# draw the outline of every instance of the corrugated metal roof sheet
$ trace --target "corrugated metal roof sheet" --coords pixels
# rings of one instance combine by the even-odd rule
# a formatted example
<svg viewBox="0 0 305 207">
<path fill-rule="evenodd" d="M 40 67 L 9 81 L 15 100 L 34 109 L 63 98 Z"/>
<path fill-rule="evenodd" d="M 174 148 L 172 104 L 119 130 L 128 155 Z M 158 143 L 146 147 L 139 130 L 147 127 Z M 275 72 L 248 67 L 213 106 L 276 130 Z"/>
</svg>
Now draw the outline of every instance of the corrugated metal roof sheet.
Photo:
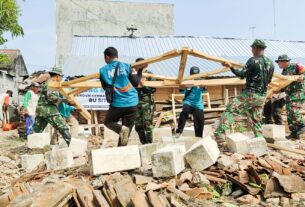
<svg viewBox="0 0 305 207">
<path fill-rule="evenodd" d="M 244 63 L 252 56 L 250 45 L 253 40 L 220 38 L 192 37 L 166 36 L 154 36 L 131 38 L 127 37 L 81 36 L 75 36 L 73 42 L 71 54 L 63 67 L 65 75 L 73 76 L 74 75 L 85 75 L 98 72 L 98 69 L 105 64 L 103 56 L 103 52 L 107 47 L 112 46 L 118 49 L 119 53 L 119 59 L 124 62 L 130 63 L 134 62 L 136 58 L 141 57 L 145 58 L 157 56 L 168 51 L 175 49 L 180 49 L 185 46 L 195 49 L 214 56 L 222 57 Z M 292 61 L 305 65 L 305 42 L 278 41 L 270 40 L 266 40 L 267 48 L 265 52 L 266 56 L 274 60 L 281 54 L 288 54 L 292 59 Z M 178 73 L 180 58 L 175 58 L 149 65 L 150 70 L 155 74 L 169 76 L 176 76 Z M 189 72 L 188 68 L 195 65 L 200 67 L 201 72 L 204 72 L 223 67 L 218 63 L 189 56 L 186 67 L 185 73 L 188 74 Z M 222 75 L 233 75 L 230 73 L 225 73 Z M 278 68 L 275 69 L 280 72 Z"/>
</svg>

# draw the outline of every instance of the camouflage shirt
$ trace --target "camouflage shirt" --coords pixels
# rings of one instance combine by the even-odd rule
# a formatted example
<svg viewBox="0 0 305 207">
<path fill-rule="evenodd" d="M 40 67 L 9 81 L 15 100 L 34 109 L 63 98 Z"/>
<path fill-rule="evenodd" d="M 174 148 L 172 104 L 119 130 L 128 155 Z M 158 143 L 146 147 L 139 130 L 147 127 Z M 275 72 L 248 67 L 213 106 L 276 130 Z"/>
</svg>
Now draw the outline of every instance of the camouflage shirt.
<svg viewBox="0 0 305 207">
<path fill-rule="evenodd" d="M 273 75 L 274 69 L 274 65 L 272 61 L 268 58 L 264 56 L 261 56 L 257 57 L 253 57 L 249 59 L 243 69 L 231 69 L 233 73 L 237 76 L 241 78 L 246 78 L 246 89 L 249 90 L 262 94 L 266 94 L 268 84 L 270 83 Z"/>
<path fill-rule="evenodd" d="M 154 88 L 149 87 L 145 86 L 141 87 L 143 88 L 136 88 L 137 90 L 140 101 L 145 97 L 149 97 L 154 93 L 155 93 L 156 89 Z M 150 81 L 154 81 L 157 79 L 153 78 L 149 78 L 146 80 Z M 144 71 L 147 73 L 153 74 L 151 73 L 153 72 L 148 71 Z M 144 98 L 146 99 L 148 98 Z"/>
<path fill-rule="evenodd" d="M 294 81 L 296 82 L 293 82 L 284 89 L 286 93 L 289 97 L 292 100 L 301 99 L 305 99 L 305 81 L 301 82 Z M 285 69 L 283 69 L 282 74 L 283 75 L 300 75 L 305 73 L 305 67 L 302 66 L 298 64 L 292 63 Z"/>
<path fill-rule="evenodd" d="M 60 96 L 59 92 L 53 90 L 48 87 L 48 82 L 46 82 L 42 89 L 40 93 L 40 98 L 39 98 L 36 110 L 36 116 L 51 116 L 59 114 L 59 112 L 57 108 L 57 104 L 60 98 Z"/>
</svg>

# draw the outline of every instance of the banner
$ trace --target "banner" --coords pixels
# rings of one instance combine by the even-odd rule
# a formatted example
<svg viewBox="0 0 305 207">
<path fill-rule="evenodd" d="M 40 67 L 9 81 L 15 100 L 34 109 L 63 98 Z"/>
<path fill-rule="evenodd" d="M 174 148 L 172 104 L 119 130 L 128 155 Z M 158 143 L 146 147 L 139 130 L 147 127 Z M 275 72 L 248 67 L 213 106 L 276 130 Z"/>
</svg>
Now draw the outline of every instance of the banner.
<svg viewBox="0 0 305 207">
<path fill-rule="evenodd" d="M 109 105 L 106 100 L 105 95 L 105 91 L 101 88 L 93 88 L 89 90 L 80 94 L 81 95 L 76 96 L 76 99 L 88 110 L 108 110 L 109 106 Z"/>
</svg>

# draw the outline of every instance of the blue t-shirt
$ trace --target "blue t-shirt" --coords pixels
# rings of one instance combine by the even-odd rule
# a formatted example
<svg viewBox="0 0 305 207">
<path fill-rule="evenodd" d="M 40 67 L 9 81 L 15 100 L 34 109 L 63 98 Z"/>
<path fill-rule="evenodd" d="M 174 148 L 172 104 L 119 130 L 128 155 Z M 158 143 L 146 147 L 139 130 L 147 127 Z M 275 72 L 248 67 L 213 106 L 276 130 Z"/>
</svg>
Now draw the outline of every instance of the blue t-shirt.
<svg viewBox="0 0 305 207">
<path fill-rule="evenodd" d="M 184 94 L 190 93 L 188 91 L 192 89 L 191 93 L 188 96 L 183 102 L 183 104 L 186 104 L 194 108 L 199 109 L 203 109 L 204 107 L 204 105 L 202 99 L 202 94 L 204 89 L 202 89 L 198 86 L 196 86 L 191 88 L 187 88 L 184 90 Z"/>
<path fill-rule="evenodd" d="M 75 110 L 75 107 L 73 106 L 71 106 L 63 102 L 61 102 L 58 106 L 58 110 L 60 114 L 64 117 L 69 118 L 71 116 L 71 112 Z"/>
<path fill-rule="evenodd" d="M 114 86 L 115 88 L 113 97 L 113 101 L 110 106 L 119 107 L 130 107 L 137 106 L 138 104 L 138 95 L 137 91 L 131 84 L 128 77 L 129 77 L 131 70 L 130 66 L 129 64 L 117 61 L 111 61 L 111 62 L 104 66 L 105 67 L 100 68 L 100 76 L 105 83 L 109 85 L 111 85 L 115 70 L 115 69 L 118 63 L 119 64 L 119 68 Z"/>
</svg>

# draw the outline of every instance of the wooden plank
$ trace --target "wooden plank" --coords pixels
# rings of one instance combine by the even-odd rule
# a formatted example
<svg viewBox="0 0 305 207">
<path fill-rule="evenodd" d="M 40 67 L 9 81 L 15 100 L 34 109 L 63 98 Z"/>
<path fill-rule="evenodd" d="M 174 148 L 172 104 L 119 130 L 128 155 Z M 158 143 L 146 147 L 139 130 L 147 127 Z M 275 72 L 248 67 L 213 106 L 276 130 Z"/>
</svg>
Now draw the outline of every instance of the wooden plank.
<svg viewBox="0 0 305 207">
<path fill-rule="evenodd" d="M 218 69 L 203 73 L 192 75 L 185 77 L 184 80 L 191 80 L 201 78 L 205 78 L 209 76 L 214 75 L 225 72 L 230 71 L 230 69 L 226 67 Z"/>
<path fill-rule="evenodd" d="M 182 52 L 181 56 L 179 69 L 178 76 L 178 83 L 180 83 L 181 82 L 183 78 L 186 65 L 187 57 L 189 53 L 189 48 L 185 47 L 183 49 L 182 47 Z"/>
<path fill-rule="evenodd" d="M 75 79 L 70 81 L 66 81 L 61 83 L 62 86 L 68 86 L 72 84 L 83 82 L 88 80 L 100 78 L 98 77 L 100 76 L 99 73 L 95 73 L 95 74 L 88 75 L 80 78 Z"/>
<path fill-rule="evenodd" d="M 159 128 L 162 121 L 162 119 L 164 116 L 165 112 L 161 112 L 161 114 L 159 116 L 155 125 L 155 128 Z"/>
<path fill-rule="evenodd" d="M 184 87 L 197 86 L 213 86 L 230 85 L 244 85 L 246 81 L 238 78 L 222 78 L 220 79 L 199 80 L 187 80 L 182 82 L 181 85 L 186 86 Z"/>
<path fill-rule="evenodd" d="M 176 130 L 177 124 L 176 114 L 175 103 L 175 94 L 172 94 L 172 107 L 173 115 L 174 127 Z"/>
<path fill-rule="evenodd" d="M 158 80 L 172 80 L 174 81 L 178 79 L 175 77 L 170 77 L 162 76 L 154 74 L 148 73 L 144 73 L 143 72 L 142 77 L 147 78 L 154 78 Z"/>
<path fill-rule="evenodd" d="M 244 66 L 244 65 L 240 63 L 235 61 L 229 60 L 222 58 L 209 55 L 196 50 L 191 50 L 190 53 L 190 55 L 201 58 L 216 62 L 222 63 L 226 62 L 231 64 L 232 66 L 236 68 L 240 68 Z"/>
<path fill-rule="evenodd" d="M 175 50 L 170 51 L 163 54 L 162 55 L 150 58 L 148 58 L 144 60 L 131 64 L 131 68 L 132 66 L 134 69 L 134 67 L 143 65 L 150 64 L 158 62 L 172 58 L 179 56 L 181 54 L 181 50 L 179 50 L 175 49 Z"/>
<path fill-rule="evenodd" d="M 267 146 L 272 148 L 285 151 L 292 152 L 298 154 L 305 155 L 305 151 L 304 150 L 300 150 L 287 147 L 285 147 L 273 144 L 267 143 Z"/>
<path fill-rule="evenodd" d="M 86 91 L 92 89 L 90 88 L 76 88 L 74 89 L 73 89 L 67 92 L 68 95 L 74 95 L 75 96 Z"/>
<path fill-rule="evenodd" d="M 110 206 L 100 190 L 94 190 L 93 193 L 94 198 L 94 202 L 97 206 L 106 207 L 110 207 Z"/>
<path fill-rule="evenodd" d="M 153 207 L 163 207 L 162 203 L 159 198 L 157 194 L 158 193 L 153 192 L 155 191 L 150 190 L 147 194 L 150 202 Z"/>
</svg>

